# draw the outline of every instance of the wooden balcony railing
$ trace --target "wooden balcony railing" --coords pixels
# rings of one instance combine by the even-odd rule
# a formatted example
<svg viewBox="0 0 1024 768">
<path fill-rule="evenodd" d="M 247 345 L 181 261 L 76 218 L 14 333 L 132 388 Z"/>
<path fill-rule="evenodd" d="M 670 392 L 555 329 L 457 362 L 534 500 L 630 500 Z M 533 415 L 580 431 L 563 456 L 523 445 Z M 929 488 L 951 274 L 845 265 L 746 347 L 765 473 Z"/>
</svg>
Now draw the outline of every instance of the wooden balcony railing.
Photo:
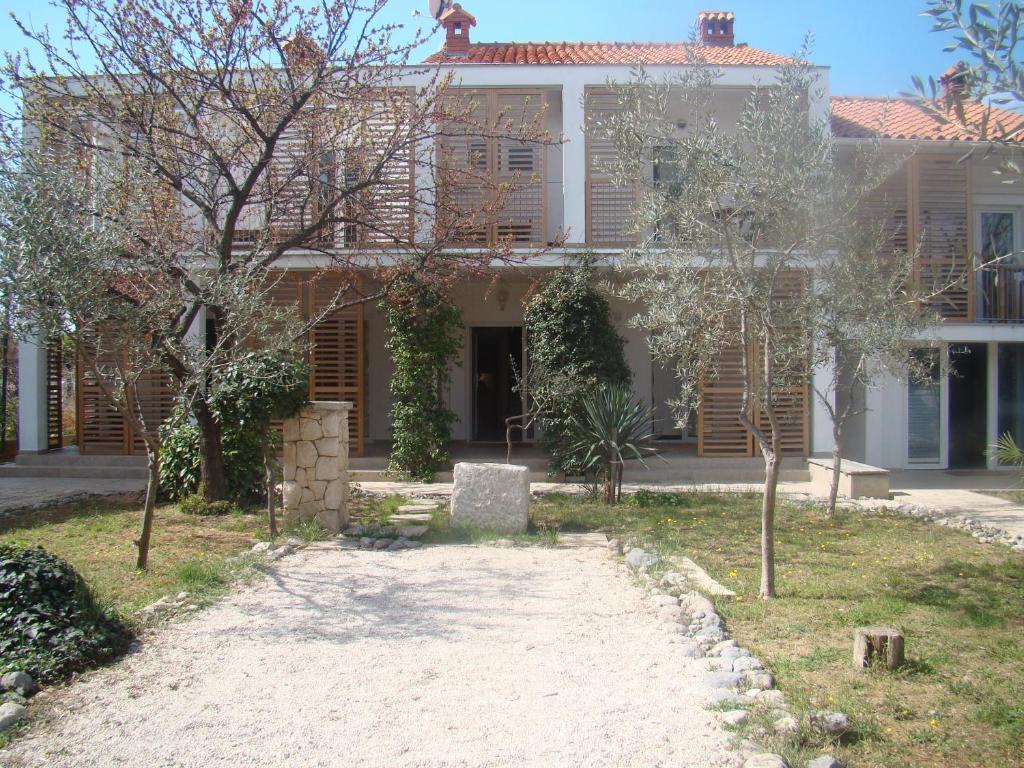
<svg viewBox="0 0 1024 768">
<path fill-rule="evenodd" d="M 977 288 L 979 296 L 977 320 L 985 322 L 1024 322 L 1024 266 L 1007 265 L 981 267 L 976 272 Z"/>
</svg>

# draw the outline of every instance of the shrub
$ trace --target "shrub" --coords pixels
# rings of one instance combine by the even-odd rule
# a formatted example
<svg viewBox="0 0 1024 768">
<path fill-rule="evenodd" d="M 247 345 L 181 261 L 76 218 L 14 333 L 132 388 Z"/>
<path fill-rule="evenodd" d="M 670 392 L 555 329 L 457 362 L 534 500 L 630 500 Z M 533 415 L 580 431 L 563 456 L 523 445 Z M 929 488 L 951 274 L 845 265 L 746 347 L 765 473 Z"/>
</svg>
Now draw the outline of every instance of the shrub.
<svg viewBox="0 0 1024 768">
<path fill-rule="evenodd" d="M 410 278 L 399 284 L 384 305 L 388 334 L 386 345 L 391 354 L 394 365 L 391 381 L 392 405 L 392 447 L 388 469 L 400 476 L 428 482 L 433 480 L 435 473 L 450 463 L 451 426 L 456 416 L 445 405 L 444 390 L 449 381 L 449 369 L 461 346 L 462 314 L 436 289 Z"/>
<path fill-rule="evenodd" d="M 582 416 L 582 402 L 601 384 L 630 385 L 631 373 L 624 356 L 624 341 L 613 326 L 607 300 L 594 285 L 594 271 L 591 259 L 585 257 L 579 265 L 557 271 L 541 288 L 527 306 L 524 317 L 530 352 L 529 390 L 534 400 L 544 403 L 538 418 L 541 429 L 540 445 L 551 458 L 551 471 L 578 474 L 582 468 L 572 449 L 573 439 L 572 420 Z"/>
<path fill-rule="evenodd" d="M 189 421 L 184 412 L 179 412 L 162 426 L 161 474 L 160 483 L 161 490 L 169 499 L 180 499 L 198 492 L 200 484 L 200 436 L 198 427 Z M 233 499 L 247 499 L 259 496 L 262 490 L 262 454 L 258 434 L 242 427 L 223 425 L 223 442 L 226 484 L 229 497 Z"/>
<path fill-rule="evenodd" d="M 67 562 L 39 547 L 29 549 L 0 543 L 0 674 L 17 670 L 25 671 L 40 682 L 55 682 L 114 658 L 124 651 L 131 639 L 130 633 L 117 617 L 99 605 L 82 578 Z"/>
<path fill-rule="evenodd" d="M 181 513 L 189 515 L 204 516 L 218 516 L 241 513 L 241 511 L 237 504 L 231 501 L 223 500 L 209 502 L 205 497 L 201 484 L 195 492 L 181 498 L 178 506 Z"/>
</svg>

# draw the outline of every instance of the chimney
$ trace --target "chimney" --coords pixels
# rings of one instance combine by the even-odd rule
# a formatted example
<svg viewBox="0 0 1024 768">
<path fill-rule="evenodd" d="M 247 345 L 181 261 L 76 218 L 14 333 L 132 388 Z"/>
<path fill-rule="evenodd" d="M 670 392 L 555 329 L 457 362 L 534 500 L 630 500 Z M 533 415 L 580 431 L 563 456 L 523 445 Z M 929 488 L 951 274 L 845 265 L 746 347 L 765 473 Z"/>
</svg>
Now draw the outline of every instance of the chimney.
<svg viewBox="0 0 1024 768">
<path fill-rule="evenodd" d="M 948 107 L 960 101 L 967 95 L 967 80 L 968 68 L 964 62 L 958 62 L 943 73 L 939 79 L 942 89 L 942 97 L 944 102 Z"/>
<path fill-rule="evenodd" d="M 703 11 L 698 14 L 698 26 L 700 33 L 700 44 L 710 46 L 734 46 L 734 14 L 730 11 Z"/>
<path fill-rule="evenodd" d="M 475 18 L 463 9 L 459 3 L 455 3 L 452 7 L 441 14 L 439 21 L 446 31 L 446 38 L 444 51 L 447 56 L 468 56 L 470 45 L 469 29 L 476 24 Z"/>
</svg>

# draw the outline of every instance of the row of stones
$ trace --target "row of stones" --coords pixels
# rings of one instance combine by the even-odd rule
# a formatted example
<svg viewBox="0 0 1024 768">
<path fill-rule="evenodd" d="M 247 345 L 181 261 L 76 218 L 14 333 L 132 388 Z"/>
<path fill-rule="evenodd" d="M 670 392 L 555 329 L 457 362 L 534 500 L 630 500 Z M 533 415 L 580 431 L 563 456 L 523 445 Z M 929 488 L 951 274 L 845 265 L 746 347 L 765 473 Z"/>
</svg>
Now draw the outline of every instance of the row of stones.
<svg viewBox="0 0 1024 768">
<path fill-rule="evenodd" d="M 38 692 L 38 688 L 33 679 L 28 673 L 21 671 L 15 671 L 4 674 L 0 679 L 0 723 L 0 733 L 8 729 L 26 717 L 28 713 L 27 706 L 30 698 Z"/>
<path fill-rule="evenodd" d="M 721 617 L 707 597 L 691 588 L 685 575 L 672 570 L 666 571 L 658 581 L 648 572 L 661 562 L 656 554 L 637 547 L 630 547 L 625 552 L 625 564 L 644 585 L 651 605 L 663 620 L 672 637 L 670 641 L 678 644 L 683 655 L 693 659 L 707 658 L 708 668 L 702 681 L 709 690 L 707 699 L 708 707 L 727 707 L 719 716 L 726 725 L 740 727 L 747 723 L 750 709 L 759 709 L 770 714 L 776 733 L 783 735 L 797 734 L 800 727 L 796 718 L 787 710 L 783 693 L 774 688 L 774 678 L 761 661 L 728 637 Z M 767 752 L 749 737 L 739 745 L 745 768 L 790 768 L 782 756 Z M 849 722 L 844 714 L 822 711 L 808 713 L 808 728 L 837 740 L 849 730 Z M 823 755 L 808 762 L 806 768 L 841 768 L 841 764 L 830 755 Z M 623 548 L 619 540 L 611 540 L 608 547 L 615 553 L 622 553 Z M 759 735 L 753 730 L 749 736 Z"/>
</svg>

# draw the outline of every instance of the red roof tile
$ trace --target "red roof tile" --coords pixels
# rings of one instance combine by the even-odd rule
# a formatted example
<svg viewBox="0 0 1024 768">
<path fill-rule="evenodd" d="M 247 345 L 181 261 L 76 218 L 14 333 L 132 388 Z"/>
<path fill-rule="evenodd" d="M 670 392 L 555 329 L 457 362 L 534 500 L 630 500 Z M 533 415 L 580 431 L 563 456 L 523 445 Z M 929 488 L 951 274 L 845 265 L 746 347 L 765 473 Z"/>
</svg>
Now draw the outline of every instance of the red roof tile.
<svg viewBox="0 0 1024 768">
<path fill-rule="evenodd" d="M 448 56 L 442 51 L 428 57 L 424 63 L 481 64 L 583 64 L 606 65 L 684 65 L 690 62 L 688 52 L 691 46 L 685 43 L 608 43 L 586 42 L 552 42 L 514 43 L 472 43 L 467 56 Z M 787 57 L 742 45 L 732 46 L 700 46 L 701 52 L 710 65 L 717 66 L 777 66 L 792 60 Z"/>
<path fill-rule="evenodd" d="M 833 135 L 843 138 L 866 138 L 875 137 L 893 139 L 963 141 L 977 140 L 979 135 L 965 130 L 952 121 L 944 123 L 918 104 L 908 100 L 861 97 L 832 97 L 831 102 Z M 1010 110 L 993 107 L 989 122 L 989 134 L 998 131 L 1016 135 L 1015 141 L 1024 142 L 1024 115 Z M 965 105 L 965 116 L 969 124 L 980 121 L 986 108 L 980 103 L 973 102 Z"/>
</svg>

